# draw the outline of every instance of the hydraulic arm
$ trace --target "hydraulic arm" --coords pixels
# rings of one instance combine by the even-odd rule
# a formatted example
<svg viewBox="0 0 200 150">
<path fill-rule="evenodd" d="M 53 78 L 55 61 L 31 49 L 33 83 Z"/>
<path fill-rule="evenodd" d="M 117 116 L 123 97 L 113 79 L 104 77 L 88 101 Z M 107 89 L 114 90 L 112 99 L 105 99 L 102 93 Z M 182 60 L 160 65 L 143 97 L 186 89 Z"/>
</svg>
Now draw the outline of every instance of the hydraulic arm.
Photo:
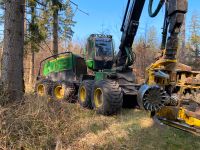
<svg viewBox="0 0 200 150">
<path fill-rule="evenodd" d="M 159 12 L 163 5 L 166 3 L 166 13 L 164 19 L 163 32 L 163 36 L 161 50 L 166 50 L 164 54 L 166 59 L 175 59 L 176 54 L 178 46 L 178 34 L 180 33 L 180 29 L 184 20 L 184 15 L 187 11 L 187 0 L 160 0 L 160 1 L 157 7 L 153 13 L 152 10 L 153 0 L 149 0 L 149 14 L 151 17 L 155 17 Z M 132 45 L 137 32 L 141 15 L 145 2 L 145 0 L 128 0 L 128 1 L 123 21 L 121 29 L 122 34 L 121 39 L 121 43 L 119 49 L 120 49 L 117 58 L 116 64 L 118 67 L 121 66 L 125 69 L 132 65 L 134 63 L 135 59 L 132 51 Z M 169 37 L 167 39 L 167 33 L 169 33 Z"/>
<path fill-rule="evenodd" d="M 132 65 L 135 60 L 132 50 L 132 45 L 138 29 L 140 17 L 145 3 L 145 0 L 128 0 L 128 1 L 124 17 L 121 29 L 122 34 L 121 39 L 121 43 L 119 48 L 120 50 L 118 54 L 116 65 L 119 66 L 117 67 L 121 66 L 124 68 L 122 69 L 127 69 L 127 67 Z"/>
</svg>

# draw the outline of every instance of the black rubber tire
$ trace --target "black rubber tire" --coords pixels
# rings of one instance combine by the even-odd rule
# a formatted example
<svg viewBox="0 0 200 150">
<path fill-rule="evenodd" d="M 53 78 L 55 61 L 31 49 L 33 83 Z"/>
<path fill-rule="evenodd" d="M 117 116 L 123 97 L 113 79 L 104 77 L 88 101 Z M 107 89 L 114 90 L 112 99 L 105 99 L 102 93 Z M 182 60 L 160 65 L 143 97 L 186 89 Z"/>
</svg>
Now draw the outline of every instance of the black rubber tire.
<svg viewBox="0 0 200 150">
<path fill-rule="evenodd" d="M 102 80 L 95 83 L 92 92 L 92 104 L 97 113 L 104 115 L 111 115 L 115 114 L 121 110 L 123 103 L 123 95 L 122 90 L 116 82 L 111 80 Z M 97 107 L 94 101 L 95 96 L 94 96 L 96 88 L 97 89 L 101 89 L 102 93 L 102 105 L 99 107 Z"/>
<path fill-rule="evenodd" d="M 35 85 L 35 90 L 34 90 L 36 95 L 39 96 L 42 96 L 42 95 L 39 94 L 38 91 L 38 87 L 39 85 L 43 85 L 44 87 L 44 95 L 43 96 L 52 96 L 51 95 L 51 90 L 54 83 L 53 81 L 46 79 L 42 79 L 38 81 L 37 81 Z"/>
<path fill-rule="evenodd" d="M 91 99 L 91 94 L 94 83 L 94 81 L 92 80 L 86 80 L 82 81 L 82 82 L 79 87 L 78 94 L 78 101 L 81 106 L 85 108 L 92 109 L 93 109 Z M 80 94 L 81 92 L 81 88 L 83 87 L 85 88 L 86 96 L 85 95 L 85 100 L 81 100 Z"/>
<path fill-rule="evenodd" d="M 76 91 L 75 88 L 74 84 L 73 83 L 65 82 L 55 82 L 51 90 L 51 98 L 58 101 L 63 101 L 65 100 L 69 102 L 73 102 L 73 101 L 72 97 L 74 96 Z M 55 88 L 59 86 L 61 86 L 64 90 L 64 94 L 62 98 L 60 98 L 56 97 L 55 92 Z"/>
</svg>

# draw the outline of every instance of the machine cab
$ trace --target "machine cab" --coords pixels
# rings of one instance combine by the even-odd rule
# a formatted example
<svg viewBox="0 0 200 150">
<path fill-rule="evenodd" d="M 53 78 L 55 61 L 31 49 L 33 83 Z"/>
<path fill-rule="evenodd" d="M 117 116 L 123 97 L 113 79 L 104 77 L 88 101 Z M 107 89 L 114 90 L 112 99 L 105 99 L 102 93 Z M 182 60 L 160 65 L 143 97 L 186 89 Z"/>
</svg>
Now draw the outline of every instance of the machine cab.
<svg viewBox="0 0 200 150">
<path fill-rule="evenodd" d="M 87 43 L 85 55 L 86 57 L 86 63 L 89 69 L 96 71 L 106 69 L 111 69 L 114 61 L 114 50 L 112 36 L 110 35 L 93 34 L 88 38 Z"/>
</svg>

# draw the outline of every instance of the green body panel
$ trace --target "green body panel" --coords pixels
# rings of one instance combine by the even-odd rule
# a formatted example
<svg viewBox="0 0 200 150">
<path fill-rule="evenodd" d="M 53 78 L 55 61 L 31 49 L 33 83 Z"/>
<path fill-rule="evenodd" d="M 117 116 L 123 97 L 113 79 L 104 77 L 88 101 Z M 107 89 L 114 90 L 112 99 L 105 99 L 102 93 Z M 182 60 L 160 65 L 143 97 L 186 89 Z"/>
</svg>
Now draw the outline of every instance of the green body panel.
<svg viewBox="0 0 200 150">
<path fill-rule="evenodd" d="M 57 58 L 46 62 L 44 65 L 43 71 L 43 75 L 46 76 L 50 74 L 50 73 L 59 72 L 67 70 L 69 70 L 73 69 L 74 56 L 71 54 L 67 54 L 67 55 L 60 57 Z"/>
<path fill-rule="evenodd" d="M 107 70 L 109 69 L 105 70 L 102 72 L 98 71 L 100 72 L 95 72 L 95 81 L 99 81 L 102 80 L 107 79 L 107 77 L 108 75 L 116 73 L 115 71 L 111 70 Z"/>
<path fill-rule="evenodd" d="M 107 75 L 107 73 L 105 72 L 95 72 L 95 81 L 98 81 L 106 79 Z"/>
<path fill-rule="evenodd" d="M 94 68 L 95 63 L 93 59 L 88 59 L 90 60 L 86 60 L 86 64 L 89 69 L 93 70 Z"/>
</svg>

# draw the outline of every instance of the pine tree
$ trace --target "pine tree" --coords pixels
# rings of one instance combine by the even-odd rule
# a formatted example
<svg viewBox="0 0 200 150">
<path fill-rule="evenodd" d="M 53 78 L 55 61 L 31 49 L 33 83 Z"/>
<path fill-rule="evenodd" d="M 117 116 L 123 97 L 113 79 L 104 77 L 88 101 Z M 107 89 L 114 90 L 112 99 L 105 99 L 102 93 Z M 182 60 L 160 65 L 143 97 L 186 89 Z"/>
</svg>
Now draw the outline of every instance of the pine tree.
<svg viewBox="0 0 200 150">
<path fill-rule="evenodd" d="M 26 17 L 28 24 L 28 28 L 26 34 L 26 39 L 25 43 L 26 47 L 26 52 L 31 54 L 30 63 L 29 82 L 29 84 L 32 84 L 35 78 L 34 74 L 35 70 L 35 53 L 39 51 L 40 49 L 40 45 L 47 37 L 46 30 L 43 28 L 45 27 L 43 21 L 44 19 L 46 24 L 46 20 L 45 18 L 41 18 L 36 14 L 40 14 L 44 11 L 45 11 L 43 7 L 34 0 L 27 0 L 27 6 Z M 39 10 L 41 11 L 38 11 Z"/>
<path fill-rule="evenodd" d="M 187 63 L 191 66 L 192 66 L 194 70 L 199 70 L 200 68 L 200 39 L 200 19 L 198 14 L 194 14 L 192 17 L 190 27 L 190 31 L 191 33 L 189 41 L 187 44 L 188 53 L 187 56 Z"/>
<path fill-rule="evenodd" d="M 58 28 L 59 23 L 58 14 L 59 10 L 63 9 L 62 8 L 62 3 L 59 2 L 59 0 L 52 0 L 52 4 L 53 18 L 53 51 L 54 55 L 58 54 L 58 29 L 59 27 Z"/>
<path fill-rule="evenodd" d="M 75 23 L 73 20 L 74 14 L 72 9 L 71 4 L 69 0 L 62 0 L 64 1 L 56 0 L 47 0 L 48 14 L 46 17 L 49 16 L 48 20 L 50 24 L 49 24 L 52 29 L 52 31 L 49 31 L 51 36 L 52 34 L 53 36 L 53 53 L 56 54 L 58 53 L 58 44 L 59 40 L 63 40 L 65 41 L 65 45 L 67 45 L 66 42 L 70 41 L 73 35 L 72 27 L 73 27 Z"/>
<path fill-rule="evenodd" d="M 72 39 L 72 37 L 74 33 L 72 29 L 72 28 L 76 22 L 74 20 L 73 22 L 74 14 L 69 0 L 67 0 L 65 4 L 64 5 L 64 16 L 65 17 L 61 18 L 61 24 L 64 24 L 62 25 L 61 26 L 61 38 L 64 42 L 65 51 L 67 47 L 67 43 L 69 43 Z"/>
<path fill-rule="evenodd" d="M 23 69 L 23 62 L 24 42 L 24 12 L 25 0 L 15 1 L 17 0 L 11 0 L 7 1 L 3 1 L 5 2 L 5 15 L 4 36 L 4 47 L 2 65 L 2 70 L 1 75 L 3 83 L 5 88 L 8 93 L 10 102 L 11 101 L 16 100 L 20 100 L 22 97 L 24 93 Z"/>
</svg>

